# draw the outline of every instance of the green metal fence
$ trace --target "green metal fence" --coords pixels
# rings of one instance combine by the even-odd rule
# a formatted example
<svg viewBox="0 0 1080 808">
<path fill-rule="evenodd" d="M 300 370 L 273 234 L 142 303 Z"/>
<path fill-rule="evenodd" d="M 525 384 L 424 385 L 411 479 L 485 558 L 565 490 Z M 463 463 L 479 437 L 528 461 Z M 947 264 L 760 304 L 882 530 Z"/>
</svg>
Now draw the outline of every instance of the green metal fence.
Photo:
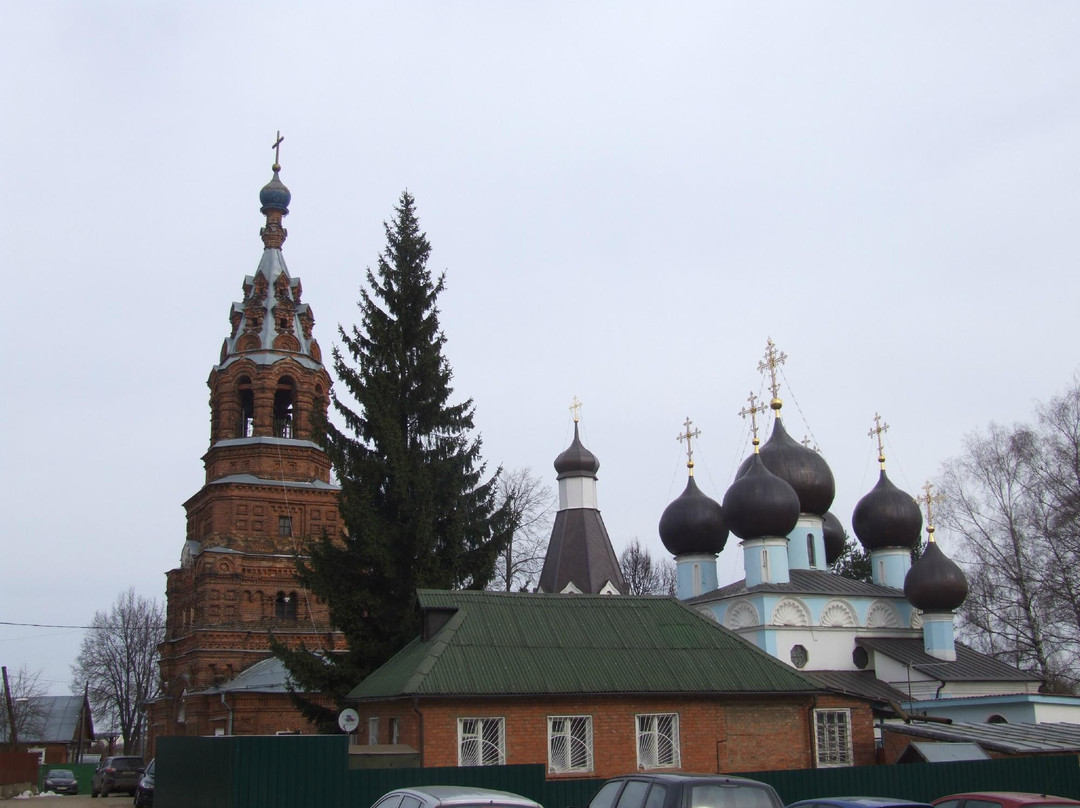
<svg viewBox="0 0 1080 808">
<path fill-rule="evenodd" d="M 349 769 L 347 739 L 343 736 L 285 736 L 277 737 L 165 738 L 158 739 L 155 802 L 158 808 L 298 808 L 303 805 L 324 808 L 368 808 L 383 793 L 400 787 L 440 783 L 488 787 L 523 794 L 550 808 L 585 808 L 603 781 L 599 779 L 547 779 L 544 765 L 488 767 Z M 1080 764 L 1075 756 L 1063 756 L 966 762 L 747 773 L 774 786 L 786 803 L 809 798 L 840 795 L 885 796 L 924 801 L 958 791 L 992 789 L 1046 792 L 1080 799 Z"/>
</svg>

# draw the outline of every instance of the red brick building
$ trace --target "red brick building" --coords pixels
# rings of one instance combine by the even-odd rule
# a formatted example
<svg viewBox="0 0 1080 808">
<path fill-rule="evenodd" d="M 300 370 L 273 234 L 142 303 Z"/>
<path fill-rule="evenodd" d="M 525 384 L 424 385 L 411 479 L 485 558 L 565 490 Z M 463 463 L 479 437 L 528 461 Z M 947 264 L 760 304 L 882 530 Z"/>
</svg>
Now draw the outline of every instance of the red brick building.
<svg viewBox="0 0 1080 808">
<path fill-rule="evenodd" d="M 866 700 L 833 693 L 675 600 L 659 597 L 420 591 L 424 633 L 350 693 L 361 716 L 360 742 L 404 745 L 418 750 L 423 767 L 536 763 L 547 765 L 549 777 L 605 777 L 641 769 L 705 772 L 728 772 L 871 764 L 876 761 L 871 704 Z"/>
<path fill-rule="evenodd" d="M 315 440 L 314 423 L 328 408 L 330 379 L 313 333 L 314 317 L 310 306 L 302 301 L 302 283 L 288 273 L 281 251 L 287 232 L 282 225 L 292 195 L 280 180 L 276 162 L 272 179 L 259 194 L 266 223 L 260 234 L 265 248 L 257 271 L 243 280 L 244 301 L 231 305 L 229 334 L 207 382 L 210 389 L 210 446 L 203 458 L 206 472 L 205 485 L 186 502 L 187 533 L 179 567 L 167 573 L 166 637 L 160 647 L 163 696 L 149 706 L 151 753 L 155 737 L 170 735 L 258 734 L 307 729 L 285 692 L 283 668 L 273 668 L 280 682 L 269 682 L 263 665 L 257 690 L 244 691 L 259 708 L 239 723 L 228 693 L 242 692 L 228 685 L 269 655 L 269 635 L 290 645 L 330 651 L 343 647 L 343 637 L 330 626 L 327 606 L 297 584 L 296 561 L 312 538 L 339 533 L 338 488 L 330 482 L 330 461 Z"/>
</svg>

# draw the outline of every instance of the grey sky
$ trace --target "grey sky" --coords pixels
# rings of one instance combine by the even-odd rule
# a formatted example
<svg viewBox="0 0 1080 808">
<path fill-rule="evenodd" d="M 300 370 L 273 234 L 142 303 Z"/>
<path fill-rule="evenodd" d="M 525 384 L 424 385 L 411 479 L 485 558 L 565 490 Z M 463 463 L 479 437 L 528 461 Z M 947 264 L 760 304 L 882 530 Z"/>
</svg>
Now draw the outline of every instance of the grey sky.
<svg viewBox="0 0 1080 808">
<path fill-rule="evenodd" d="M 685 457 L 675 437 L 687 415 L 703 430 L 696 456 L 699 485 L 719 500 L 749 447 L 746 426 L 735 414 L 762 385 L 755 368 L 770 335 L 789 356 L 782 392 L 789 431 L 798 439 L 810 430 L 838 479 L 834 511 L 848 529 L 853 505 L 876 481 L 875 446 L 867 436 L 876 410 L 886 418 L 890 477 L 913 494 L 961 444 L 963 434 L 992 420 L 1012 422 L 1063 387 L 1076 367 L 1077 221 L 1080 216 L 1080 6 L 1073 3 L 237 3 L 58 2 L 11 0 L 0 23 L 0 255 L 10 303 L 1 327 L 8 392 L 0 405 L 3 508 L 0 622 L 85 624 L 127 587 L 163 599 L 164 572 L 177 564 L 184 536 L 183 502 L 200 488 L 209 427 L 206 380 L 228 329 L 228 310 L 260 258 L 258 190 L 270 177 L 273 135 L 282 130 L 282 179 L 294 193 L 284 254 L 317 318 L 315 333 L 328 355 L 339 323 L 355 323 L 357 290 L 383 244 L 382 224 L 403 188 L 410 189 L 448 287 L 440 303 L 457 392 L 473 398 L 489 466 L 530 466 L 554 483 L 551 462 L 571 439 L 568 405 L 581 397 L 583 440 L 600 457 L 600 506 L 617 552 L 635 536 L 660 555 L 656 521 L 685 483 Z M 63 693 L 82 632 L 0 626 L 0 662 L 44 669 L 50 692 Z M 722 583 L 743 576 L 733 539 L 721 560 Z"/>
</svg>

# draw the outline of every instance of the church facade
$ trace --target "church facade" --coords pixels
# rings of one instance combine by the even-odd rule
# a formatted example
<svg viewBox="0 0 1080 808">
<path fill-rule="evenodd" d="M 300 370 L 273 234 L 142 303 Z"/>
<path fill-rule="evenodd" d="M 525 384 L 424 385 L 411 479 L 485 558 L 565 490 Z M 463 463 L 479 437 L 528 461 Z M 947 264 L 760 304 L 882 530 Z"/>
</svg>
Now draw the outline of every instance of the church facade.
<svg viewBox="0 0 1080 808">
<path fill-rule="evenodd" d="M 310 540 L 341 533 L 337 486 L 331 483 L 329 458 L 314 439 L 317 422 L 326 415 L 331 383 L 313 332 L 314 314 L 302 299 L 301 279 L 290 275 L 281 250 L 288 231 L 281 225 L 292 196 L 279 177 L 280 167 L 275 161 L 272 180 L 261 191 L 263 253 L 256 272 L 243 280 L 243 301 L 232 304 L 229 317 L 231 328 L 207 382 L 210 390 L 210 446 L 204 457 L 205 485 L 184 504 L 188 525 L 178 567 L 167 572 L 166 636 L 160 647 L 162 696 L 148 706 L 151 750 L 156 737 L 175 735 L 223 735 L 307 731 L 307 724 L 290 702 L 280 664 L 270 658 L 270 638 L 289 645 L 330 652 L 344 648 L 343 636 L 330 627 L 328 606 L 298 585 L 295 566 Z"/>
</svg>

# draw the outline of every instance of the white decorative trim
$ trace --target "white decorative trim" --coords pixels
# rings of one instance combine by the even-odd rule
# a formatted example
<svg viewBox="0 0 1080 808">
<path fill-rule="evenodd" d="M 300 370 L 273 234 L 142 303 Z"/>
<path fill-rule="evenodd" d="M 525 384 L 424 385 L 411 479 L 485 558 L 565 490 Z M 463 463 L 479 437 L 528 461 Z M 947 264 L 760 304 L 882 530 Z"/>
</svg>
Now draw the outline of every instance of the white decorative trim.
<svg viewBox="0 0 1080 808">
<path fill-rule="evenodd" d="M 914 609 L 911 614 L 910 623 L 912 629 L 921 629 L 924 623 L 922 610 Z"/>
<path fill-rule="evenodd" d="M 620 593 L 616 586 L 611 582 L 611 581 L 607 581 L 598 594 L 605 595 L 619 595 Z"/>
<path fill-rule="evenodd" d="M 774 607 L 770 623 L 779 626 L 809 626 L 811 622 L 809 610 L 802 602 L 793 598 L 783 598 Z"/>
<path fill-rule="evenodd" d="M 698 612 L 704 616 L 714 621 L 719 622 L 714 612 L 707 606 L 699 606 L 697 609 Z"/>
<path fill-rule="evenodd" d="M 742 600 L 732 604 L 726 611 L 724 622 L 725 627 L 734 630 L 761 625 L 761 620 L 757 611 L 753 604 L 746 600 Z"/>
<path fill-rule="evenodd" d="M 855 610 L 846 600 L 834 599 L 826 604 L 822 611 L 820 623 L 822 627 L 857 627 L 857 618 Z"/>
<path fill-rule="evenodd" d="M 867 613 L 867 620 L 866 624 L 868 628 L 903 628 L 903 624 L 898 611 L 893 605 L 885 601 L 877 600 L 870 607 Z"/>
<path fill-rule="evenodd" d="M 582 594 L 582 590 L 581 590 L 571 581 L 565 585 L 563 589 L 560 593 L 563 594 Z"/>
</svg>

